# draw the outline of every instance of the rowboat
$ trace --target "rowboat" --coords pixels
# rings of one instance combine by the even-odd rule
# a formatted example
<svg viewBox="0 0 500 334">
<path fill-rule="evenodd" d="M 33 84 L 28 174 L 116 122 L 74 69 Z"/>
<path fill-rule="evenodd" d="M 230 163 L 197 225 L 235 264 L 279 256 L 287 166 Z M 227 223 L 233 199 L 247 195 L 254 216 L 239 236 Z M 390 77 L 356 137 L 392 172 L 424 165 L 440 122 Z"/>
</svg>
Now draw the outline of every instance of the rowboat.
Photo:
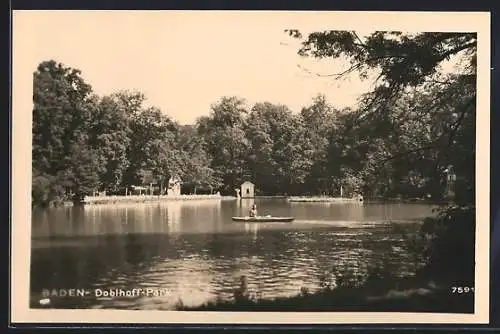
<svg viewBox="0 0 500 334">
<path fill-rule="evenodd" d="M 245 217 L 232 217 L 233 222 L 234 221 L 241 222 L 292 222 L 294 219 L 294 217 L 282 217 L 262 216 L 253 217 L 247 216 L 243 216 Z"/>
</svg>

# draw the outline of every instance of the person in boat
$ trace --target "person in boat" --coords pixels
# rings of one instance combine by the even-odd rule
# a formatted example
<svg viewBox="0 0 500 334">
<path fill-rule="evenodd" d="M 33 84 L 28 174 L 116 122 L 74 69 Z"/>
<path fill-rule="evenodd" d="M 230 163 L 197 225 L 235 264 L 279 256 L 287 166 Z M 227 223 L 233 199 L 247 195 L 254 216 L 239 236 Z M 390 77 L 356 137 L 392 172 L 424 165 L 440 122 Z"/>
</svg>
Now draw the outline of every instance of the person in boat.
<svg viewBox="0 0 500 334">
<path fill-rule="evenodd" d="M 252 217 L 257 217 L 257 208 L 256 204 L 253 204 L 251 210 L 249 212 L 249 216 Z"/>
</svg>

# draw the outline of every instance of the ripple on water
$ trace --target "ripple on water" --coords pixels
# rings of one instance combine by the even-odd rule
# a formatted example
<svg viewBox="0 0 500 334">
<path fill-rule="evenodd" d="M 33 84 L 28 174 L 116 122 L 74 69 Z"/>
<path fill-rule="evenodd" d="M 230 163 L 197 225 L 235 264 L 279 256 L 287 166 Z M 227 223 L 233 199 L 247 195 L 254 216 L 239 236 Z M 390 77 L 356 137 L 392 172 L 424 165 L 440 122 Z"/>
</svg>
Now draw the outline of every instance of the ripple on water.
<svg viewBox="0 0 500 334">
<path fill-rule="evenodd" d="M 269 231 L 264 228 L 255 231 L 256 238 L 238 235 L 214 235 L 209 238 L 183 235 L 169 236 L 160 242 L 154 240 L 149 244 L 138 239 L 133 245 L 144 250 L 138 260 L 131 259 L 126 265 L 122 262 L 109 260 L 105 263 L 110 271 L 102 272 L 93 282 L 89 280 L 93 287 L 106 288 L 128 287 L 133 288 L 165 288 L 171 292 L 166 296 L 131 298 L 112 298 L 102 299 L 91 306 L 97 308 L 151 309 L 172 309 L 181 298 L 183 304 L 195 306 L 218 297 L 231 299 L 242 275 L 247 276 L 249 292 L 267 298 L 272 298 L 298 294 L 303 286 L 311 291 L 317 290 L 324 275 L 334 280 L 334 273 L 347 269 L 357 272 L 366 272 L 369 264 L 391 252 L 390 263 L 395 263 L 402 272 L 407 272 L 404 264 L 405 254 L 399 243 L 394 243 L 396 236 L 392 236 L 385 227 L 385 222 L 319 221 L 299 221 L 296 228 Z M 129 251 L 128 245 L 118 245 L 115 241 L 114 245 L 103 245 L 116 253 Z M 58 269 L 61 276 L 65 273 Z"/>
</svg>

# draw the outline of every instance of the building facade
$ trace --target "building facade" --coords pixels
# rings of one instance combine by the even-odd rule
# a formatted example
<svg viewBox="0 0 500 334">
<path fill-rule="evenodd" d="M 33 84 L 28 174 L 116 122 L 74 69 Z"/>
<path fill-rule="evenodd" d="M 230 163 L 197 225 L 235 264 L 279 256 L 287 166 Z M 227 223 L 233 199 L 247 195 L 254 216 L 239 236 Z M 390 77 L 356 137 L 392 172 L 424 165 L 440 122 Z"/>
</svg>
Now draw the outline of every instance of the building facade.
<svg viewBox="0 0 500 334">
<path fill-rule="evenodd" d="M 168 196 L 177 196 L 181 195 L 181 191 L 182 181 L 178 176 L 172 176 L 169 180 L 168 184 L 167 193 Z"/>
<path fill-rule="evenodd" d="M 255 188 L 254 184 L 248 181 L 245 181 L 241 186 L 241 198 L 253 198 L 255 195 Z"/>
</svg>

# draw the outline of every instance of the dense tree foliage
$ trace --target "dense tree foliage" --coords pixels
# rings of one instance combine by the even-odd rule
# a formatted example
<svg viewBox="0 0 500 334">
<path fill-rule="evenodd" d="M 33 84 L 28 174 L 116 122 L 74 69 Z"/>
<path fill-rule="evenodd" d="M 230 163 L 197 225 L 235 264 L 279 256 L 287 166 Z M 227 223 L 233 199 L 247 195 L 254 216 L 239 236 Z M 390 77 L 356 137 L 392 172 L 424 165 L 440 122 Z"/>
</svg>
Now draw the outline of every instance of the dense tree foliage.
<svg viewBox="0 0 500 334">
<path fill-rule="evenodd" d="M 245 135 L 244 127 L 245 129 L 247 111 L 244 106 L 245 101 L 236 97 L 223 97 L 219 102 L 211 106 L 211 112 L 209 117 L 202 117 L 197 121 L 198 135 L 205 139 L 205 146 L 208 154 L 212 160 L 212 167 L 216 176 L 222 181 L 222 191 L 234 195 L 234 189 L 239 186 L 246 176 L 246 171 L 247 167 L 245 163 L 246 158 L 249 152 L 249 143 Z"/>
<path fill-rule="evenodd" d="M 86 83 L 80 75 L 80 71 L 65 67 L 52 61 L 41 63 L 34 75 L 34 86 L 33 135 L 33 164 L 34 198 L 61 198 L 70 193 L 79 196 L 87 187 L 97 186 L 96 171 L 101 169 L 100 161 L 96 159 L 92 161 L 93 166 L 82 166 L 80 159 L 86 161 L 95 157 L 95 153 L 89 145 L 89 133 L 92 111 L 91 86 Z M 76 180 L 79 176 L 88 176 L 88 180 Z M 77 182 L 82 188 L 78 187 Z"/>
<path fill-rule="evenodd" d="M 40 64 L 34 76 L 33 145 L 33 203 L 40 203 L 58 199 L 79 198 L 92 192 L 105 190 L 110 193 L 123 193 L 128 186 L 157 184 L 162 189 L 169 177 L 175 174 L 182 178 L 186 191 L 218 191 L 233 195 L 235 189 L 245 180 L 252 180 L 261 194 L 340 194 L 341 186 L 347 196 L 359 191 L 368 197 L 430 197 L 438 201 L 448 194 L 447 171 L 456 174 L 455 194 L 457 202 L 470 204 L 474 201 L 475 73 L 476 35 L 467 33 L 431 33 L 411 34 L 380 32 L 360 37 L 354 32 L 316 32 L 304 37 L 297 31 L 288 31 L 292 36 L 303 40 L 300 55 L 321 58 L 346 58 L 352 65 L 342 73 L 332 74 L 333 78 L 357 72 L 364 79 L 371 70 L 378 75 L 374 90 L 362 96 L 358 108 L 338 110 L 320 94 L 301 110 L 291 111 L 288 107 L 263 101 L 249 107 L 240 97 L 223 97 L 193 125 L 181 126 L 157 108 L 144 106 L 145 97 L 139 92 L 122 91 L 103 97 L 96 96 L 77 70 L 49 60 Z M 461 56 L 457 73 L 443 74 L 439 66 L 450 57 Z"/>
<path fill-rule="evenodd" d="M 355 175 L 364 180 L 364 191 L 382 195 L 397 195 L 401 193 L 413 193 L 417 196 L 427 193 L 439 198 L 443 193 L 442 189 L 446 170 L 452 165 L 457 176 L 457 192 L 465 202 L 473 203 L 474 163 L 474 132 L 475 128 L 476 68 L 476 33 L 429 33 L 407 34 L 399 32 L 375 32 L 367 36 L 360 36 L 353 31 L 334 31 L 314 32 L 305 37 L 297 30 L 288 30 L 290 35 L 301 40 L 303 46 L 297 51 L 300 55 L 318 58 L 347 59 L 351 64 L 343 73 L 326 74 L 336 78 L 357 72 L 363 80 L 368 78 L 370 73 L 376 73 L 375 89 L 361 98 L 360 108 L 352 113 L 341 136 L 353 142 L 342 144 L 340 150 L 355 144 L 355 149 L 347 151 L 345 158 L 353 162 Z M 457 74 L 443 74 L 440 70 L 442 63 L 455 56 Z"/>
<path fill-rule="evenodd" d="M 412 244 L 425 244 L 423 255 L 426 265 L 423 272 L 433 274 L 447 272 L 449 282 L 471 284 L 474 280 L 475 210 L 475 156 L 476 68 L 477 37 L 475 33 L 427 33 L 375 32 L 366 36 L 359 36 L 355 31 L 332 31 L 314 32 L 304 36 L 298 30 L 287 30 L 290 36 L 302 40 L 299 55 L 321 59 L 349 59 L 350 65 L 344 72 L 326 75 L 338 78 L 356 72 L 363 79 L 369 78 L 369 72 L 376 73 L 374 90 L 362 97 L 359 108 L 346 116 L 330 145 L 330 161 L 338 159 L 341 178 L 349 175 L 349 182 L 373 196 L 397 196 L 401 194 L 419 197 L 425 194 L 437 199 L 453 193 L 453 201 L 450 207 L 443 209 L 437 217 L 427 219 L 419 236 L 413 238 Z M 455 72 L 443 74 L 442 64 L 452 58 L 455 62 Z"/>
<path fill-rule="evenodd" d="M 165 183 L 172 176 L 177 175 L 181 177 L 187 187 L 210 189 L 220 188 L 220 182 L 214 175 L 211 165 L 211 159 L 205 149 L 204 139 L 196 136 L 196 129 L 188 127 L 181 127 L 158 109 L 144 106 L 145 98 L 140 92 L 121 91 L 109 96 L 100 97 L 92 94 L 92 89 L 80 76 L 80 71 L 58 64 L 54 61 L 48 61 L 40 64 L 34 76 L 33 149 L 32 205 L 44 205 L 54 201 L 71 200 L 79 200 L 98 191 L 106 191 L 111 194 L 125 194 L 125 190 L 132 185 L 157 185 L 158 191 L 165 192 Z"/>
</svg>

